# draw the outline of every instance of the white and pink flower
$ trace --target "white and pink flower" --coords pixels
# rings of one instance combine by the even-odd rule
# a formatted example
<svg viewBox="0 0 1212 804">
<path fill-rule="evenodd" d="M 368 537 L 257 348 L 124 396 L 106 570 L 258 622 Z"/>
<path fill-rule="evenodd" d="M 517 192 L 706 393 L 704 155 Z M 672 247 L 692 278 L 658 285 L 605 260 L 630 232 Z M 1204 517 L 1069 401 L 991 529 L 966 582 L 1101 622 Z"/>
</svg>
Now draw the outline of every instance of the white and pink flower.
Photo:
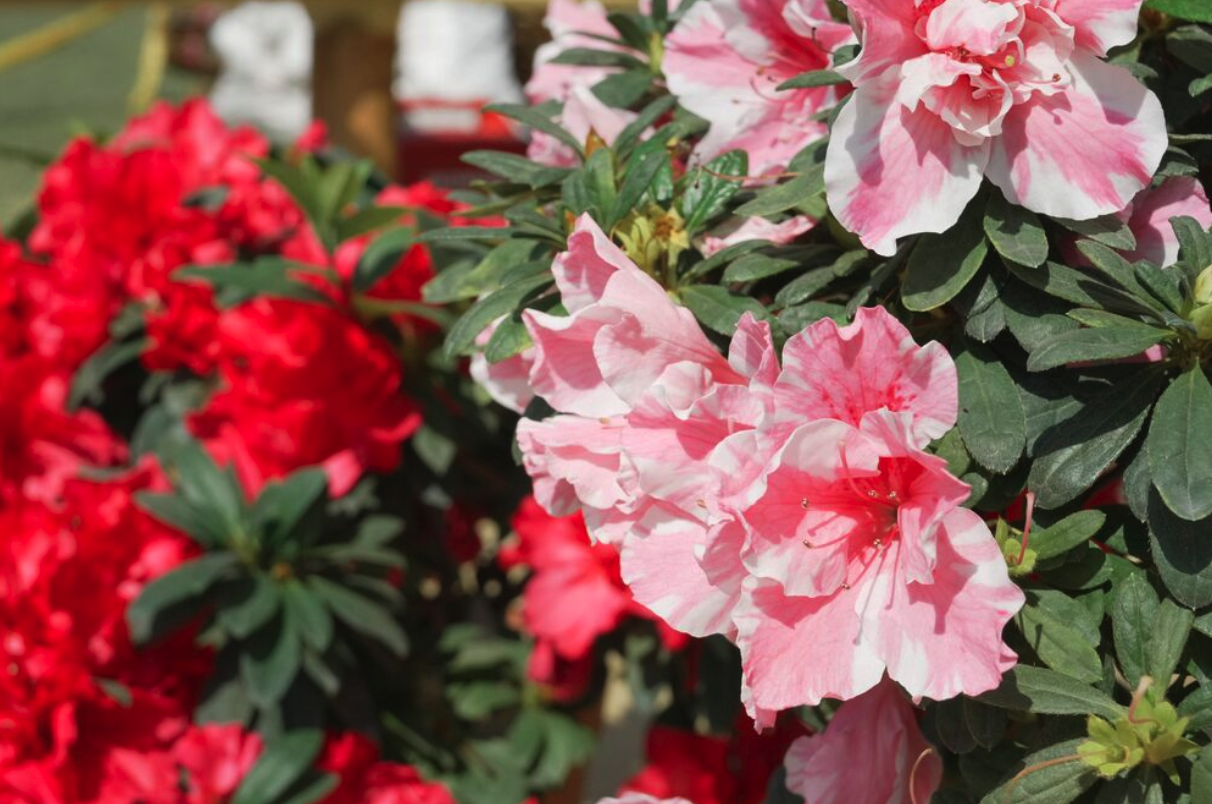
<svg viewBox="0 0 1212 804">
<path fill-rule="evenodd" d="M 924 804 L 929 801 L 941 782 L 943 768 L 941 758 L 920 732 L 914 708 L 894 684 L 884 681 L 875 688 L 841 706 L 823 733 L 799 738 L 789 748 L 785 758 L 786 788 L 812 804 Z M 863 772 L 848 772 L 857 757 L 862 757 Z"/>
<path fill-rule="evenodd" d="M 712 127 L 696 148 L 696 158 L 703 162 L 736 148 L 748 152 L 750 173 L 758 177 L 780 172 L 803 147 L 827 135 L 826 123 L 813 117 L 837 102 L 846 92 L 835 85 L 778 92 L 778 85 L 803 72 L 828 68 L 833 51 L 854 39 L 849 27 L 832 19 L 825 0 L 703 0 L 690 8 L 666 41 L 666 51 L 662 65 L 670 89 L 685 108 L 709 121 Z"/>
<path fill-rule="evenodd" d="M 856 90 L 833 126 L 824 173 L 831 208 L 840 222 L 878 254 L 893 254 L 898 236 L 950 229 L 987 176 L 1012 202 L 1046 215 L 1083 220 L 1120 210 L 1149 182 L 1168 144 L 1160 101 L 1126 70 L 1102 61 L 1109 48 L 1129 42 L 1135 34 L 1140 0 L 851 0 L 848 5 L 863 48 L 858 59 L 839 68 Z"/>
</svg>

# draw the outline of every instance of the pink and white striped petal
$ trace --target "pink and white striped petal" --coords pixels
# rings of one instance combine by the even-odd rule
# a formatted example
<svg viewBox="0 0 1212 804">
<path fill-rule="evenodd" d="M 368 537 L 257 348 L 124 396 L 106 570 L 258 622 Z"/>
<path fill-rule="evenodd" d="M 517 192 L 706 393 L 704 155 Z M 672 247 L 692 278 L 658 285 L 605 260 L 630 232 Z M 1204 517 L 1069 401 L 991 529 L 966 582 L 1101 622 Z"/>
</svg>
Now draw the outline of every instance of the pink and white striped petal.
<svg viewBox="0 0 1212 804">
<path fill-rule="evenodd" d="M 1112 48 L 1131 42 L 1137 34 L 1140 11 L 1143 0 L 1057 0 L 1053 10 L 1062 19 L 1075 28 L 1075 41 L 1081 47 L 1086 48 L 1101 56 Z"/>
<path fill-rule="evenodd" d="M 1064 91 L 1051 96 L 1039 96 L 1010 110 L 1004 119 L 1002 136 L 994 142 L 988 166 L 988 178 L 1001 189 L 1010 202 L 1047 215 L 1082 220 L 1120 211 L 1149 183 L 1168 145 L 1163 113 L 1159 100 L 1122 67 L 1108 64 L 1079 51 L 1072 56 L 1069 66 L 1074 82 Z"/>
<path fill-rule="evenodd" d="M 911 111 L 895 100 L 898 84 L 894 74 L 858 88 L 835 121 L 825 163 L 825 182 L 830 207 L 841 224 L 859 236 L 865 246 L 886 257 L 895 253 L 897 237 L 922 232 L 943 232 L 952 226 L 979 188 L 988 159 L 988 142 L 975 146 L 959 145 L 951 128 L 935 114 L 921 107 Z"/>
</svg>

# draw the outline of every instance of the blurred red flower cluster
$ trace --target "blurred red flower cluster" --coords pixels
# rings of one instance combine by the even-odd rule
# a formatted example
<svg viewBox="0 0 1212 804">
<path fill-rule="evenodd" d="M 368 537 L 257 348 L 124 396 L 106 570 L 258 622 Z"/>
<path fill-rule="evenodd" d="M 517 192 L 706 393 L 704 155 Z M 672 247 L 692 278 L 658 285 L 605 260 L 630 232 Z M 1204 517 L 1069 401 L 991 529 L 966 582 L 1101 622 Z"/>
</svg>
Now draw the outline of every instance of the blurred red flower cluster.
<svg viewBox="0 0 1212 804">
<path fill-rule="evenodd" d="M 238 726 L 196 725 L 191 718 L 213 659 L 185 632 L 144 651 L 132 647 L 124 612 L 146 584 L 196 555 L 194 542 L 144 513 L 133 501 L 136 491 L 169 487 L 152 455 L 137 457 L 97 413 L 72 406 L 73 377 L 134 322 L 145 330 L 140 357 L 149 370 L 191 372 L 214 391 L 185 424 L 220 463 L 232 463 L 251 498 L 265 482 L 303 466 L 323 465 L 335 493 L 347 491 L 367 470 L 391 470 L 399 461 L 400 445 L 421 423 L 416 407 L 401 391 L 401 362 L 391 341 L 362 324 L 345 289 L 325 285 L 331 304 L 263 298 L 239 307 L 223 307 L 211 285 L 178 275 L 185 266 L 210 266 L 276 255 L 340 273 L 349 253 L 332 258 L 319 246 L 300 207 L 253 161 L 270 155 L 270 142 L 250 129 L 228 129 L 203 102 L 158 107 L 105 143 L 77 138 L 47 171 L 27 243 L 0 242 L 0 533 L 0 802 L 162 804 L 226 802 L 262 752 L 262 739 Z M 426 782 L 410 767 L 380 761 L 375 744 L 355 734 L 331 735 L 319 765 L 341 777 L 327 801 L 337 804 L 441 804 L 451 800 L 444 787 Z M 427 252 L 414 246 L 375 291 L 394 299 L 416 301 L 432 270 Z M 388 190 L 390 203 L 448 212 L 451 206 L 432 187 Z"/>
</svg>

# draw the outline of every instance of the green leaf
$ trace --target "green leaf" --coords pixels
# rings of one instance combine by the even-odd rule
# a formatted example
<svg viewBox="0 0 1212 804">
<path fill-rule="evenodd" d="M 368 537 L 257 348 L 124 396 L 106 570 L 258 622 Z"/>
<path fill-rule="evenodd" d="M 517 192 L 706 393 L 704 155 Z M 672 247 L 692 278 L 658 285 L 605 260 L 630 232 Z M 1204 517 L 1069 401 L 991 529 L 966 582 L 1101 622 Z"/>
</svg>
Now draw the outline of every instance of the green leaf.
<svg viewBox="0 0 1212 804">
<path fill-rule="evenodd" d="M 997 473 L 1005 473 L 1016 465 L 1024 449 L 1026 438 L 1025 412 L 1016 385 L 1003 365 L 993 354 L 982 348 L 971 345 L 955 359 L 959 380 L 959 428 L 968 451 L 980 464 Z"/>
<path fill-rule="evenodd" d="M 599 67 L 617 67 L 625 69 L 647 69 L 645 65 L 637 58 L 624 52 L 615 50 L 605 50 L 580 47 L 565 50 L 549 62 L 553 64 Z M 489 107 L 495 111 L 501 107 Z"/>
<path fill-rule="evenodd" d="M 1079 235 L 1119 250 L 1130 251 L 1136 248 L 1136 240 L 1126 222 L 1113 215 L 1105 215 L 1100 217 L 1081 221 L 1057 218 L 1053 218 L 1060 225 Z"/>
<path fill-rule="evenodd" d="M 331 645 L 334 632 L 333 618 L 320 599 L 296 579 L 289 579 L 282 588 L 282 604 L 292 620 L 297 624 L 299 632 L 304 642 L 318 653 L 323 653 Z"/>
<path fill-rule="evenodd" d="M 970 204 L 954 227 L 944 233 L 923 235 L 909 257 L 906 276 L 902 290 L 902 301 L 907 309 L 917 312 L 925 312 L 939 307 L 953 299 L 976 275 L 984 261 L 988 248 L 982 225 L 983 214 L 978 204 Z"/>
<path fill-rule="evenodd" d="M 280 590 L 276 583 L 263 574 L 240 577 L 220 588 L 217 601 L 217 617 L 220 624 L 237 639 L 246 639 L 277 615 L 282 603 Z"/>
<path fill-rule="evenodd" d="M 137 359 L 150 344 L 149 339 L 141 338 L 136 340 L 121 342 L 110 342 L 94 353 L 77 369 L 73 378 L 67 404 L 68 410 L 75 410 L 86 401 L 96 402 L 103 398 L 102 385 L 107 378 L 120 368 Z"/>
<path fill-rule="evenodd" d="M 1090 329 L 1083 329 L 1062 333 L 1046 341 L 1031 353 L 1027 365 L 1028 371 L 1043 371 L 1078 362 L 1122 359 L 1138 355 L 1167 338 L 1170 332 L 1145 325 L 1128 326 L 1108 326 Z"/>
<path fill-rule="evenodd" d="M 1026 756 L 1012 769 L 1013 775 L 997 788 L 989 793 L 981 800 L 981 804 L 1068 804 L 1094 785 L 1098 778 L 1094 770 L 1079 760 L 1076 747 L 1085 739 L 1074 739 L 1054 745 Z"/>
<path fill-rule="evenodd" d="M 645 96 L 652 85 L 653 75 L 647 68 L 621 71 L 608 76 L 592 87 L 593 94 L 606 105 L 616 108 L 629 108 Z"/>
<path fill-rule="evenodd" d="M 1091 682 L 1099 680 L 1102 675 L 1102 665 L 1097 653 L 1080 632 L 1047 608 L 1028 604 L 1020 611 L 1015 620 L 1027 641 L 1042 661 L 1053 669 L 1080 681 Z"/>
<path fill-rule="evenodd" d="M 613 147 L 616 153 L 622 158 L 630 157 L 632 149 L 642 136 L 662 117 L 676 106 L 676 98 L 670 95 L 663 95 L 647 105 L 631 123 L 626 126 L 615 140 Z M 651 139 L 667 145 L 668 139 L 663 137 L 654 137 Z"/>
<path fill-rule="evenodd" d="M 760 191 L 754 199 L 744 204 L 735 211 L 738 216 L 768 216 L 787 211 L 804 203 L 824 192 L 824 181 L 823 164 L 817 164 L 789 181 Z"/>
<path fill-rule="evenodd" d="M 192 604 L 238 564 L 235 554 L 225 552 L 210 553 L 188 562 L 161 576 L 146 586 L 127 610 L 126 618 L 132 640 L 137 644 L 144 644 L 160 634 L 156 622 L 166 616 L 171 616 L 174 608 Z"/>
<path fill-rule="evenodd" d="M 467 720 L 477 721 L 500 709 L 515 705 L 520 700 L 520 694 L 517 688 L 510 683 L 495 681 L 477 681 L 469 683 L 456 683 L 448 685 L 446 693 L 454 711 L 458 716 Z"/>
<path fill-rule="evenodd" d="M 551 115 L 544 112 L 553 111 L 546 107 L 533 107 L 522 104 L 493 104 L 485 107 L 485 111 L 501 114 L 516 120 L 536 130 L 540 131 L 561 141 L 579 155 L 583 152 L 584 143 L 580 142 L 567 131 L 551 119 Z"/>
<path fill-rule="evenodd" d="M 1171 219 L 1171 226 L 1179 242 L 1179 250 L 1180 260 L 1198 271 L 1202 270 L 1212 264 L 1212 234 L 1205 230 L 1199 222 L 1190 216 L 1178 216 Z"/>
<path fill-rule="evenodd" d="M 736 295 L 724 287 L 705 285 L 690 285 L 679 290 L 679 297 L 683 304 L 692 311 L 703 326 L 722 335 L 731 336 L 735 331 L 741 316 L 747 312 L 751 313 L 759 320 L 773 321 L 771 315 L 760 302 L 750 297 Z"/>
<path fill-rule="evenodd" d="M 1037 215 L 1029 210 L 1007 202 L 1001 193 L 993 192 L 990 196 L 983 223 L 985 233 L 997 252 L 1006 260 L 1033 268 L 1038 267 L 1046 261 L 1049 249 L 1046 233 Z"/>
<path fill-rule="evenodd" d="M 1212 385 L 1200 367 L 1185 372 L 1166 389 L 1157 404 L 1146 441 L 1153 483 L 1169 508 L 1178 516 L 1189 521 L 1197 521 L 1212 515 Z"/>
<path fill-rule="evenodd" d="M 1136 439 L 1149 413 L 1161 380 L 1160 374 L 1144 371 L 1124 387 L 1118 385 L 1091 397 L 1069 417 L 1046 430 L 1035 444 L 1035 459 L 1028 478 L 1028 488 L 1036 492 L 1038 505 L 1046 509 L 1056 508 L 1068 503 L 1090 487 L 1110 464 Z"/>
<path fill-rule="evenodd" d="M 1212 24 L 1212 8 L 1203 0 L 1147 0 L 1146 7 L 1183 19 L 1193 22 L 1199 22 Z"/>
<path fill-rule="evenodd" d="M 1033 531 L 1030 535 L 1030 548 L 1036 552 L 1038 561 L 1062 555 L 1076 547 L 1085 543 L 1101 529 L 1106 520 L 1106 514 L 1097 510 L 1083 510 L 1073 514 L 1045 529 Z"/>
<path fill-rule="evenodd" d="M 241 530 L 245 511 L 244 492 L 231 470 L 221 470 L 199 443 L 189 437 L 167 443 L 164 448 L 164 457 L 180 495 L 212 523 L 210 527 L 215 532 L 222 532 L 227 539 Z"/>
<path fill-rule="evenodd" d="M 533 345 L 529 333 L 519 316 L 512 316 L 501 321 L 485 346 L 484 355 L 489 364 L 494 364 L 513 357 Z"/>
<path fill-rule="evenodd" d="M 221 546 L 226 540 L 227 534 L 220 524 L 211 520 L 202 512 L 175 494 L 140 491 L 134 494 L 137 505 L 156 519 L 187 534 L 202 546 L 211 548 Z"/>
<path fill-rule="evenodd" d="M 719 156 L 691 173 L 691 178 L 681 198 L 680 207 L 687 232 L 694 233 L 723 210 L 728 201 L 741 190 L 748 168 L 748 157 L 744 151 L 734 150 Z"/>
<path fill-rule="evenodd" d="M 524 302 L 552 283 L 553 279 L 548 272 L 516 281 L 481 300 L 462 316 L 448 334 L 444 347 L 447 358 L 470 353 L 473 349 L 475 340 L 483 330 L 500 317 L 510 314 Z"/>
<path fill-rule="evenodd" d="M 298 675 L 302 661 L 302 648 L 300 636 L 293 618 L 285 613 L 279 620 L 256 633 L 240 656 L 240 672 L 250 699 L 259 709 L 269 709 L 282 700 Z"/>
<path fill-rule="evenodd" d="M 321 773 L 313 769 L 305 773 L 301 779 L 297 781 L 280 801 L 279 804 L 315 804 L 323 800 L 339 785 L 341 780 L 339 776 L 333 773 Z"/>
<path fill-rule="evenodd" d="M 843 84 L 847 83 L 847 79 L 842 75 L 831 70 L 822 69 L 804 72 L 780 84 L 775 90 L 782 91 L 794 89 L 811 88 Z"/>
<path fill-rule="evenodd" d="M 1160 696 L 1168 688 L 1175 669 L 1178 665 L 1187 641 L 1194 619 L 1193 612 L 1178 606 L 1168 599 L 1163 599 L 1158 607 L 1152 626 L 1149 642 L 1149 654 L 1147 668 L 1154 681 L 1155 688 Z"/>
<path fill-rule="evenodd" d="M 407 654 L 408 642 L 406 634 L 389 612 L 380 605 L 319 576 L 313 576 L 306 579 L 313 592 L 319 596 L 334 616 L 350 628 L 384 645 L 399 657 Z"/>
<path fill-rule="evenodd" d="M 406 208 L 389 206 L 381 207 L 375 206 L 362 209 L 350 216 L 339 221 L 337 228 L 337 240 L 341 242 L 373 232 L 377 230 L 398 224 L 402 216 L 407 212 Z"/>
<path fill-rule="evenodd" d="M 297 470 L 285 478 L 267 483 L 252 506 L 250 518 L 255 531 L 260 537 L 263 545 L 271 549 L 288 540 L 298 546 L 313 543 L 320 535 L 323 522 L 323 508 L 327 501 L 328 481 L 327 473 L 319 468 Z"/>
<path fill-rule="evenodd" d="M 277 257 L 261 257 L 254 262 L 223 266 L 184 266 L 173 273 L 173 279 L 196 279 L 211 285 L 218 291 L 227 290 L 236 292 L 238 302 L 255 296 L 295 300 L 331 306 L 332 300 L 319 289 L 295 278 L 298 274 L 308 272 L 308 267 Z"/>
<path fill-rule="evenodd" d="M 312 765 L 324 744 L 324 734 L 320 729 L 291 730 L 267 745 L 257 762 L 244 778 L 231 799 L 231 804 L 274 804 Z"/>
<path fill-rule="evenodd" d="M 468 152 L 459 157 L 462 161 L 512 182 L 529 186 L 533 189 L 538 189 L 556 184 L 565 179 L 570 171 L 566 168 L 559 168 L 547 166 L 534 162 L 520 155 L 503 152 L 482 150 Z"/>
<path fill-rule="evenodd" d="M 755 281 L 777 275 L 785 272 L 800 265 L 799 261 L 769 256 L 757 253 L 753 253 L 740 258 L 731 264 L 725 271 L 723 275 L 723 281 L 729 284 Z"/>
<path fill-rule="evenodd" d="M 638 148 L 628 161 L 627 172 L 608 218 L 606 229 L 610 230 L 619 221 L 637 207 L 643 197 L 649 190 L 659 171 L 669 164 L 669 157 L 663 143 L 651 139 Z"/>
<path fill-rule="evenodd" d="M 1047 669 L 1020 664 L 1005 674 L 998 689 L 976 697 L 980 701 L 1006 709 L 1044 714 L 1085 716 L 1095 714 L 1113 720 L 1126 714 L 1126 709 L 1101 691 L 1061 673 Z"/>
<path fill-rule="evenodd" d="M 1158 597 L 1142 573 L 1130 576 L 1118 587 L 1112 612 L 1112 622 L 1116 654 L 1121 669 L 1130 687 L 1135 688 L 1141 676 L 1146 674 L 1149 663 L 1149 638 L 1158 606 Z"/>
<path fill-rule="evenodd" d="M 1195 804 L 1212 801 L 1212 744 L 1203 748 L 1193 763 L 1191 778 L 1191 801 Z M 1210 11 L 1208 21 L 1212 23 L 1212 11 Z"/>
<path fill-rule="evenodd" d="M 802 303 L 830 284 L 836 277 L 831 267 L 824 267 L 811 270 L 788 283 L 775 295 L 775 304 L 781 307 L 789 307 Z"/>
<path fill-rule="evenodd" d="M 1212 531 L 1212 516 L 1197 523 L 1178 518 L 1166 505 L 1154 488 L 1149 495 L 1147 516 L 1150 535 L 1151 554 L 1164 585 L 1178 601 L 1194 609 L 1212 604 L 1212 539 L 1206 538 Z"/>
</svg>

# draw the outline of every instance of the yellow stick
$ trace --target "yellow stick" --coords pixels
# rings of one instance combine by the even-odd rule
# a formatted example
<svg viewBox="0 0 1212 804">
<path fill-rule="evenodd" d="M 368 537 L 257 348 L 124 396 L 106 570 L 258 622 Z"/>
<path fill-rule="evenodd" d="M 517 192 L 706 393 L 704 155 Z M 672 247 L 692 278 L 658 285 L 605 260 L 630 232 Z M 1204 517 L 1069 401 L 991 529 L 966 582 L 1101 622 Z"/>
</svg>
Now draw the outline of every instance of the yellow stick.
<svg viewBox="0 0 1212 804">
<path fill-rule="evenodd" d="M 0 44 L 0 71 L 47 54 L 85 35 L 113 19 L 122 9 L 125 4 L 122 0 L 108 0 L 92 4 L 84 9 L 56 20 L 40 28 Z"/>
<path fill-rule="evenodd" d="M 146 110 L 156 98 L 162 85 L 169 58 L 170 42 L 170 33 L 169 28 L 171 15 L 169 4 L 162 2 L 156 2 L 147 7 L 145 24 L 135 82 L 128 98 L 129 113 L 136 114 Z"/>
</svg>

